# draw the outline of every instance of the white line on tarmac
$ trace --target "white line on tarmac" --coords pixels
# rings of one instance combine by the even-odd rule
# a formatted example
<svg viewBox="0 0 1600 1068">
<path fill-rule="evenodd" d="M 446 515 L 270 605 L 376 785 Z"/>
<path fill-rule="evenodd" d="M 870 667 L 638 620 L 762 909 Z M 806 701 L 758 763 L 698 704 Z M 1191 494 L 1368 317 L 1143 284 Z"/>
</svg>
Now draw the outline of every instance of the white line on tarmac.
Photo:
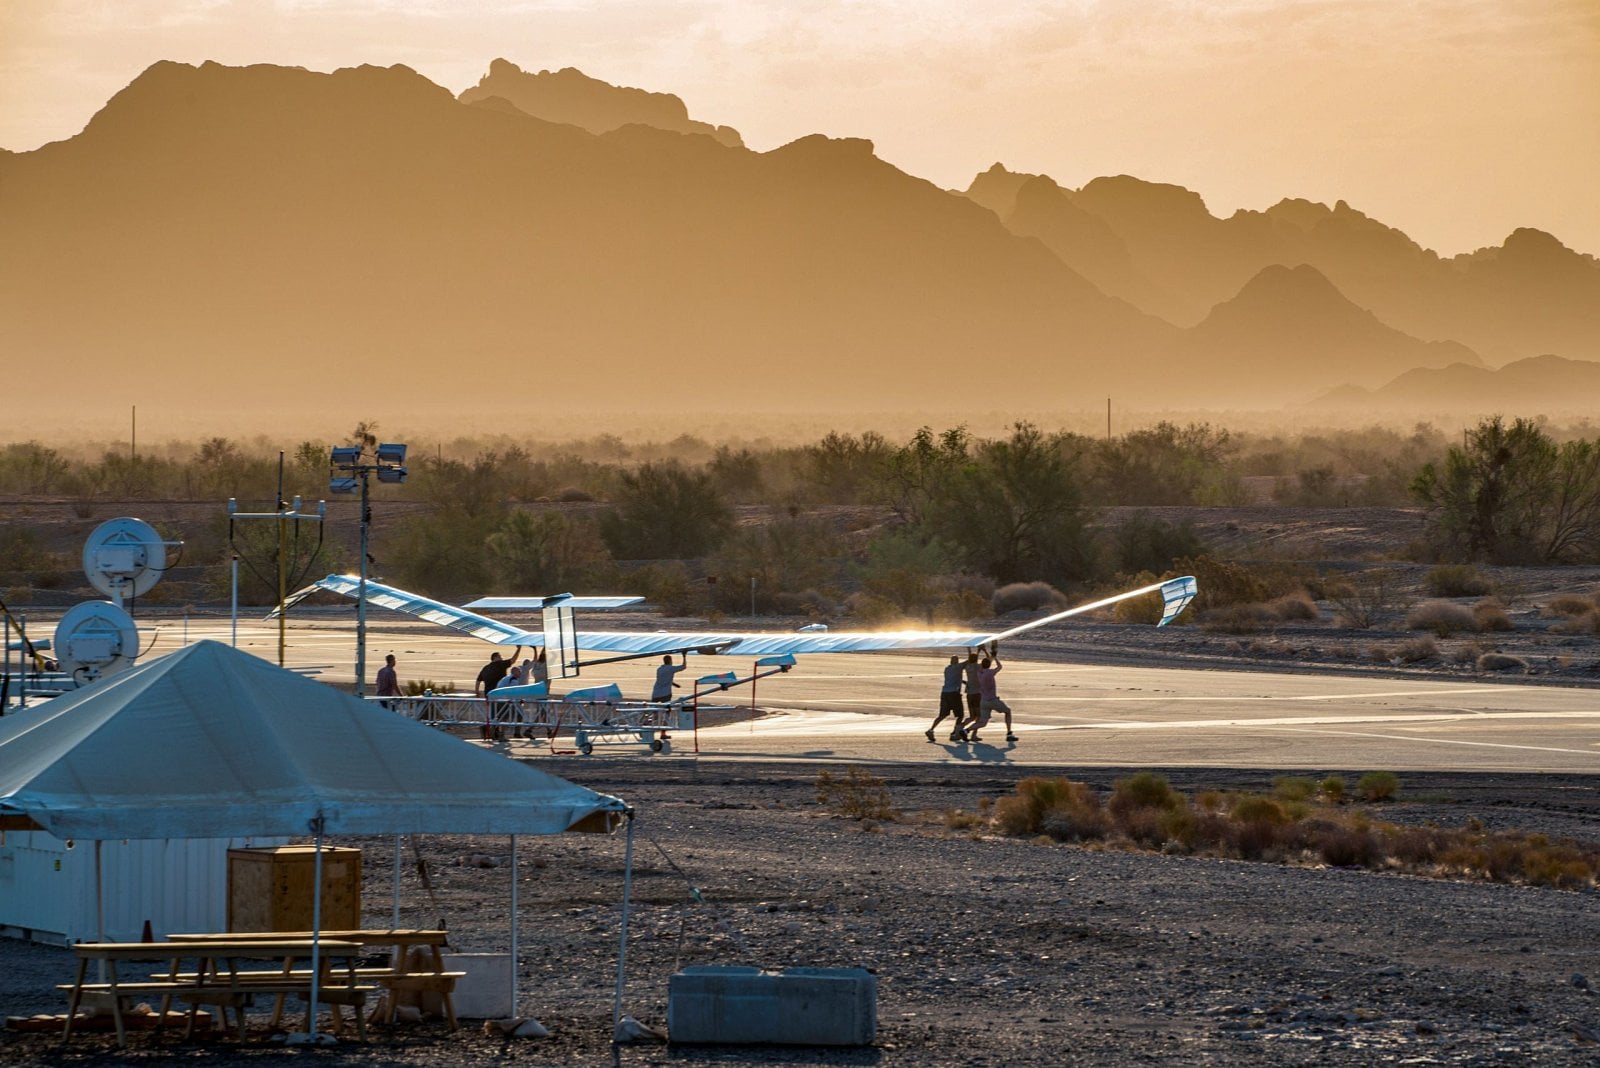
<svg viewBox="0 0 1600 1068">
<path fill-rule="evenodd" d="M 1523 745 L 1508 743 L 1475 741 L 1424 736 L 1392 735 L 1368 732 L 1338 731 L 1322 731 L 1277 727 L 1277 731 L 1285 733 L 1302 733 L 1336 737 L 1353 737 L 1404 742 L 1534 751 L 1600 756 L 1592 750 L 1564 748 L 1560 747 Z"/>
</svg>

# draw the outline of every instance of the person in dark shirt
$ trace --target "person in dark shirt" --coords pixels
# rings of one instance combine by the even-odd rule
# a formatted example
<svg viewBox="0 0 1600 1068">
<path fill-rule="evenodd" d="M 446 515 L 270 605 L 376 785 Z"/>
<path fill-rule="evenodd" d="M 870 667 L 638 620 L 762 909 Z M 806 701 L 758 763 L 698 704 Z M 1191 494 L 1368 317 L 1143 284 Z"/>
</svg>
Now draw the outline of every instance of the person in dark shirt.
<svg viewBox="0 0 1600 1068">
<path fill-rule="evenodd" d="M 486 700 L 486 716 L 482 733 L 484 740 L 492 740 L 494 736 L 494 714 L 497 706 L 490 696 L 491 692 L 504 678 L 512 666 L 512 660 L 503 659 L 499 652 L 493 652 L 489 661 L 480 671 L 476 679 L 475 694 L 481 694 Z"/>
<path fill-rule="evenodd" d="M 385 657 L 385 666 L 379 669 L 376 675 L 376 694 L 380 699 L 403 696 L 398 681 L 396 667 L 396 658 L 392 653 Z M 386 708 L 391 707 L 388 701 L 380 700 L 380 704 Z"/>
<path fill-rule="evenodd" d="M 963 708 L 961 689 L 963 670 L 960 658 L 953 655 L 943 670 L 943 679 L 936 719 L 925 733 L 929 741 L 936 741 L 936 731 L 947 716 L 954 716 L 953 731 L 950 741 L 962 741 L 965 736 L 962 726 Z"/>
</svg>

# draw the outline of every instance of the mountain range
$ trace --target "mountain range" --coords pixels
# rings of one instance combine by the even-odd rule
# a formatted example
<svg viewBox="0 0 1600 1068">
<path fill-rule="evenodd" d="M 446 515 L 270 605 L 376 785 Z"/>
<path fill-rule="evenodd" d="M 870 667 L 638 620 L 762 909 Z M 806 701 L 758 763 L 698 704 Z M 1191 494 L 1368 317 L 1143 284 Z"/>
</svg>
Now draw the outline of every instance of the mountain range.
<svg viewBox="0 0 1600 1068">
<path fill-rule="evenodd" d="M 811 135 L 763 153 L 746 148 L 737 130 L 693 119 L 676 96 L 608 85 L 571 69 L 532 73 L 497 59 L 480 83 L 457 96 L 403 66 L 316 73 L 294 67 L 155 64 L 112 98 L 78 135 L 25 153 L 0 152 L 0 346 L 51 378 L 75 383 L 78 402 L 123 405 L 138 390 L 230 411 L 280 411 L 341 397 L 472 412 L 490 429 L 553 420 L 582 423 L 585 410 L 975 410 L 1092 408 L 1114 393 L 1133 406 L 1260 408 L 1302 403 L 1343 384 L 1371 390 L 1414 368 L 1478 368 L 1549 351 L 1576 361 L 1600 357 L 1600 263 L 1535 230 L 1516 230 L 1502 246 L 1445 260 L 1350 207 L 1286 200 L 1264 211 L 1212 217 L 1198 193 L 1124 176 L 1096 179 L 1076 191 L 995 165 L 963 191 L 945 190 L 883 162 L 868 141 Z"/>
</svg>

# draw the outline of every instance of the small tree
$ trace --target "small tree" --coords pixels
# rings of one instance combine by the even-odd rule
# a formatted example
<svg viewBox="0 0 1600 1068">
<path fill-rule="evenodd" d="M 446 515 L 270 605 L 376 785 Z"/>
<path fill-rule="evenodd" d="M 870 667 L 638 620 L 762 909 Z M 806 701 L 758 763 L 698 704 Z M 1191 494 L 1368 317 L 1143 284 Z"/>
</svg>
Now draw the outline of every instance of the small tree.
<svg viewBox="0 0 1600 1068">
<path fill-rule="evenodd" d="M 633 472 L 621 472 L 613 510 L 601 518 L 601 533 L 614 556 L 620 559 L 699 558 L 717 547 L 734 528 L 734 516 L 708 473 L 687 469 L 677 462 L 646 463 Z"/>
</svg>

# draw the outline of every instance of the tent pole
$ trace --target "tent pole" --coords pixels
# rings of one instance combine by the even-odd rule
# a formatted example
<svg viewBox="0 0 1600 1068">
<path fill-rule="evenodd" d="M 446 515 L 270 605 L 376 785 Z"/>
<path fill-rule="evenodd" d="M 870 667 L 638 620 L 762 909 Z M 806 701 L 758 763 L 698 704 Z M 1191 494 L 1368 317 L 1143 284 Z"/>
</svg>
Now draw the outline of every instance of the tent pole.
<svg viewBox="0 0 1600 1068">
<path fill-rule="evenodd" d="M 102 841 L 96 838 L 94 845 L 95 904 L 96 910 L 97 941 L 106 942 L 103 888 L 102 855 Z M 106 979 L 106 963 L 104 959 L 97 961 L 98 982 L 104 983 Z M 120 1013 L 122 1007 L 118 1005 L 112 1010 Z"/>
<path fill-rule="evenodd" d="M 394 853 L 392 895 L 392 916 L 391 929 L 398 929 L 400 925 L 401 879 L 402 851 L 402 835 L 396 833 L 394 843 Z M 395 961 L 396 967 L 400 965 L 401 961 Z"/>
<path fill-rule="evenodd" d="M 510 970 L 511 1016 L 517 1016 L 519 1007 L 519 936 L 518 835 L 512 834 L 510 838 L 510 863 L 511 877 L 510 900 Z"/>
<path fill-rule="evenodd" d="M 316 836 L 314 866 L 313 916 L 310 1002 L 308 1013 L 310 1019 L 309 1032 L 312 1044 L 316 1044 L 317 1035 L 320 958 L 320 942 L 323 864 L 322 851 L 324 822 L 320 813 L 315 821 Z"/>
<path fill-rule="evenodd" d="M 630 807 L 626 812 L 627 819 L 623 893 L 621 915 L 619 950 L 613 1012 L 613 1042 L 615 1042 L 617 1029 L 620 1023 L 625 977 L 626 946 L 628 941 L 634 835 L 634 811 Z"/>
</svg>

